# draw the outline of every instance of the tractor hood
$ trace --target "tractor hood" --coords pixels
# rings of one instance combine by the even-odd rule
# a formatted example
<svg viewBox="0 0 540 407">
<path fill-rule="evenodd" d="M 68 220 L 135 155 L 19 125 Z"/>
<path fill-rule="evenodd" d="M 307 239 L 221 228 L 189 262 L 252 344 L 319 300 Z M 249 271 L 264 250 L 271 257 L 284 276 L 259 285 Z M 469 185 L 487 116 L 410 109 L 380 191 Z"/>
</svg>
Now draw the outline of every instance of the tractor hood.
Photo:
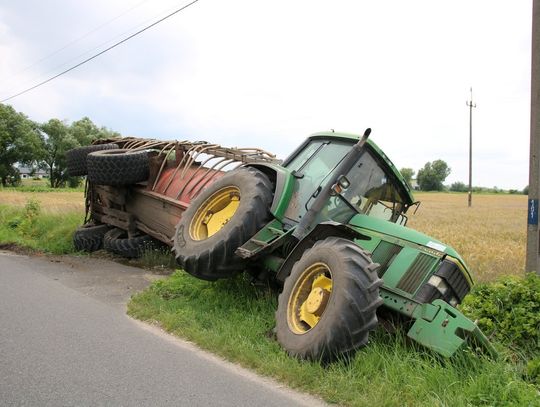
<svg viewBox="0 0 540 407">
<path fill-rule="evenodd" d="M 369 215 L 357 214 L 349 222 L 349 224 L 360 229 L 369 230 L 369 234 L 383 234 L 404 241 L 427 247 L 438 252 L 446 254 L 458 260 L 466 267 L 463 260 L 453 248 L 427 235 L 409 228 L 384 220 L 368 216 Z"/>
</svg>

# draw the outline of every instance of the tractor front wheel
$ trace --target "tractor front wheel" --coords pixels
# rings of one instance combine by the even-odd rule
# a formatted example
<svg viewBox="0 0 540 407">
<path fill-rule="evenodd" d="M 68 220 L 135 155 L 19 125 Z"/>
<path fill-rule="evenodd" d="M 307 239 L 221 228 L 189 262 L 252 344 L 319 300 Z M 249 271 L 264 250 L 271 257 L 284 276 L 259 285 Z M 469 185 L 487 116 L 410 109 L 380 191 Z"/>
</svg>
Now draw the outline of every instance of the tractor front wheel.
<svg viewBox="0 0 540 407">
<path fill-rule="evenodd" d="M 369 332 L 377 326 L 376 310 L 383 303 L 378 291 L 382 283 L 377 274 L 378 264 L 372 262 L 368 254 L 351 241 L 335 237 L 330 237 L 316 243 L 312 248 L 306 251 L 298 262 L 293 266 L 290 276 L 286 279 L 283 290 L 279 297 L 276 317 L 278 341 L 291 356 L 303 359 L 331 361 L 339 355 L 346 355 L 367 344 Z"/>
</svg>

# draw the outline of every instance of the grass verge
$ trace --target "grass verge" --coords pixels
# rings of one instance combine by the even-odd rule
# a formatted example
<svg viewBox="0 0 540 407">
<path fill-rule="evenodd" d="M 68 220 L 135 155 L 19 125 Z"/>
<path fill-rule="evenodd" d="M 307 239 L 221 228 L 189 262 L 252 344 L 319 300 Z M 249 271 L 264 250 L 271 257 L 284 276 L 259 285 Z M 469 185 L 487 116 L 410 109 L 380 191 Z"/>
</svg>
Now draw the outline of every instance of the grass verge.
<svg viewBox="0 0 540 407">
<path fill-rule="evenodd" d="M 33 250 L 46 252 L 54 254 L 60 254 L 73 253 L 74 249 L 72 241 L 72 235 L 77 226 L 81 224 L 84 216 L 80 211 L 75 211 L 63 213 L 42 213 L 40 202 L 36 200 L 29 200 L 24 207 L 17 207 L 0 204 L 0 243 L 7 246 L 12 245 Z"/>
<path fill-rule="evenodd" d="M 437 356 L 408 344 L 403 334 L 387 334 L 381 330 L 375 333 L 369 346 L 359 351 L 352 360 L 337 362 L 325 367 L 315 362 L 302 362 L 288 357 L 275 340 L 273 334 L 276 295 L 272 290 L 252 287 L 243 276 L 230 280 L 211 283 L 197 280 L 182 272 L 176 272 L 170 278 L 156 282 L 146 291 L 133 297 L 128 306 L 128 314 L 144 321 L 157 323 L 167 331 L 196 343 L 202 347 L 260 373 L 274 378 L 292 387 L 318 395 L 331 402 L 354 406 L 423 406 L 446 405 L 459 406 L 478 405 L 525 406 L 540 405 L 538 389 L 523 381 L 520 375 L 520 367 L 504 360 L 493 361 L 465 352 L 449 360 L 442 360 Z"/>
</svg>

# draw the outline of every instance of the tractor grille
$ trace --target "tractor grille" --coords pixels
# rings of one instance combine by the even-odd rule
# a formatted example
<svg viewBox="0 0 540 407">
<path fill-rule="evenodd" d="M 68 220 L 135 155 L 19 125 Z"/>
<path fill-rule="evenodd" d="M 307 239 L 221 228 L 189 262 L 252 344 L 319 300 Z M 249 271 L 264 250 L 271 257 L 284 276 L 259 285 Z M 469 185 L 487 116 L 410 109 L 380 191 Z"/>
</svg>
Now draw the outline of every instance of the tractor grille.
<svg viewBox="0 0 540 407">
<path fill-rule="evenodd" d="M 429 255 L 423 253 L 419 253 L 416 258 L 400 280 L 397 286 L 399 289 L 412 294 L 416 291 L 433 267 L 437 259 Z"/>
<path fill-rule="evenodd" d="M 434 275 L 442 280 L 442 285 L 438 280 L 433 278 L 420 289 L 415 298 L 417 300 L 423 303 L 430 303 L 436 299 L 441 299 L 454 306 L 460 303 L 470 290 L 471 286 L 465 276 L 454 262 L 447 260 L 443 260 Z"/>
</svg>

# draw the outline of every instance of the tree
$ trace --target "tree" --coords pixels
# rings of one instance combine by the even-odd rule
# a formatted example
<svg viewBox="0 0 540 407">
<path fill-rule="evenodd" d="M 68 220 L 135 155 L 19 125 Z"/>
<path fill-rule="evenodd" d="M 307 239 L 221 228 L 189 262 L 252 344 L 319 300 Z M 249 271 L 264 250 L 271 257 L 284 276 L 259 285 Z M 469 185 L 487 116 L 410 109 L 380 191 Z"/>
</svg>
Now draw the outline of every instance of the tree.
<svg viewBox="0 0 540 407">
<path fill-rule="evenodd" d="M 96 139 L 120 137 L 120 134 L 104 127 L 100 128 L 96 125 L 87 117 L 83 117 L 83 118 L 77 121 L 73 122 L 69 128 L 71 135 L 73 136 L 80 146 L 85 146 L 91 144 L 92 141 Z"/>
<path fill-rule="evenodd" d="M 64 121 L 57 119 L 52 119 L 47 122 L 40 125 L 40 129 L 43 137 L 42 147 L 44 168 L 48 169 L 50 180 L 50 184 L 52 188 L 57 188 L 63 186 L 67 183 L 71 186 L 77 186 L 80 182 L 80 177 L 69 177 L 67 173 L 65 153 L 72 148 L 89 145 L 94 139 L 118 137 L 121 135 L 104 127 L 98 128 L 87 116 L 83 118 L 69 125 Z"/>
<path fill-rule="evenodd" d="M 402 168 L 400 171 L 401 174 L 405 180 L 408 185 L 412 188 L 411 182 L 415 172 L 412 168 Z"/>
<path fill-rule="evenodd" d="M 0 104 L 0 181 L 4 187 L 12 180 L 17 179 L 19 172 L 13 165 L 18 162 L 23 163 L 29 163 L 40 158 L 40 137 L 37 129 L 37 125 L 28 119 L 24 114 L 16 112 L 12 107 L 8 105 Z"/>
<path fill-rule="evenodd" d="M 43 161 L 49 173 L 49 180 L 52 188 L 58 188 L 64 185 L 69 178 L 66 169 L 66 159 L 65 155 L 67 151 L 80 145 L 74 137 L 70 134 L 69 129 L 66 123 L 57 119 L 52 119 L 47 122 L 40 125 L 40 129 L 43 134 Z"/>
<path fill-rule="evenodd" d="M 444 189 L 443 183 L 451 171 L 446 162 L 442 160 L 436 160 L 432 162 L 427 162 L 423 168 L 418 171 L 417 180 L 419 185 L 422 190 L 427 191 L 434 191 L 432 190 L 440 191 Z"/>
</svg>

